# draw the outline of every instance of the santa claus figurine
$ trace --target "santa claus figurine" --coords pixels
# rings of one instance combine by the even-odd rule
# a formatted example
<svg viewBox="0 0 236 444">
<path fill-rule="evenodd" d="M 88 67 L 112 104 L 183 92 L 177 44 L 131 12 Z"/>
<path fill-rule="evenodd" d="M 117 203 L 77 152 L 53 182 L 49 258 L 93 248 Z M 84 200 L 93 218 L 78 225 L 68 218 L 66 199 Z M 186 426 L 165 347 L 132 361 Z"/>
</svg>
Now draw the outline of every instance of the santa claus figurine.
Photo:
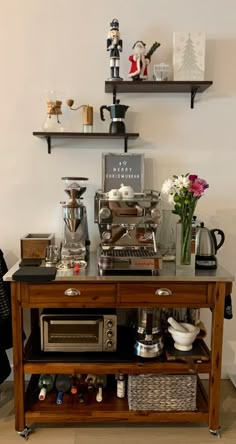
<svg viewBox="0 0 236 444">
<path fill-rule="evenodd" d="M 148 75 L 148 70 L 147 68 L 150 62 L 151 58 L 151 57 L 154 52 L 160 45 L 160 43 L 155 42 L 147 53 L 146 50 L 146 44 L 142 41 L 140 40 L 135 43 L 132 48 L 133 49 L 133 53 L 134 54 L 129 57 L 129 61 L 131 62 L 131 67 L 128 76 L 132 78 L 134 80 L 140 80 L 147 79 Z"/>
</svg>

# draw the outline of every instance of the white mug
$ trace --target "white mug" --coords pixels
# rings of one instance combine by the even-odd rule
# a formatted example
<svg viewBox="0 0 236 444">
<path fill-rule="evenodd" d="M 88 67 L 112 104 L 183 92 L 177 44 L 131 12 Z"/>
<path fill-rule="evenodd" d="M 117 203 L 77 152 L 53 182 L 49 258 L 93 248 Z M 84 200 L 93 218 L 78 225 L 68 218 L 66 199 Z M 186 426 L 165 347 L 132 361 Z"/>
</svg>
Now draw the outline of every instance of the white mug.
<svg viewBox="0 0 236 444">
<path fill-rule="evenodd" d="M 119 200 L 121 198 L 121 194 L 119 190 L 117 189 L 113 189 L 111 190 L 106 194 L 109 199 L 114 200 Z"/>
<path fill-rule="evenodd" d="M 131 186 L 126 186 L 123 184 L 121 184 L 121 189 L 120 187 L 119 191 L 122 197 L 122 199 L 130 199 L 134 198 L 134 191 Z"/>
</svg>

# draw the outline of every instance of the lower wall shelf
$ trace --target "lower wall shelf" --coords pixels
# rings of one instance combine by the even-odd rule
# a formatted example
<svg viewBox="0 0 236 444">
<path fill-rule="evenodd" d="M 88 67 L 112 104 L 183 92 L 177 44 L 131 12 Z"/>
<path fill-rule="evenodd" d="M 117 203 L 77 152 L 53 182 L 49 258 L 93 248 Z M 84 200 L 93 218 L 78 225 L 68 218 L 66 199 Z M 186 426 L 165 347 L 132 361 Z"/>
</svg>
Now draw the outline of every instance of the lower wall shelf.
<svg viewBox="0 0 236 444">
<path fill-rule="evenodd" d="M 112 140 L 116 139 L 120 139 L 124 141 L 124 152 L 128 152 L 128 139 L 135 139 L 139 137 L 139 133 L 127 133 L 123 134 L 107 133 L 96 132 L 92 133 L 74 132 L 33 132 L 33 135 L 41 138 L 45 138 L 47 142 L 48 150 L 48 154 L 51 154 L 51 142 L 52 138 L 59 138 L 64 139 L 68 138 L 79 139 L 108 139 Z"/>
</svg>

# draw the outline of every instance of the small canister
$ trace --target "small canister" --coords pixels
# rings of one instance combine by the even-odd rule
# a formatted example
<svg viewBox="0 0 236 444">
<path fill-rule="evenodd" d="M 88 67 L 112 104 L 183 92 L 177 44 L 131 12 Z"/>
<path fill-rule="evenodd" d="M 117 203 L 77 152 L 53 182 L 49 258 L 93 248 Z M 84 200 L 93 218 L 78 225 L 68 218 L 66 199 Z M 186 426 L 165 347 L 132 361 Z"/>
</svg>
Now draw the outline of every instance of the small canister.
<svg viewBox="0 0 236 444">
<path fill-rule="evenodd" d="M 89 133 L 93 132 L 93 107 L 92 107 L 88 105 L 84 105 L 83 108 L 83 132 L 85 132 Z"/>
</svg>

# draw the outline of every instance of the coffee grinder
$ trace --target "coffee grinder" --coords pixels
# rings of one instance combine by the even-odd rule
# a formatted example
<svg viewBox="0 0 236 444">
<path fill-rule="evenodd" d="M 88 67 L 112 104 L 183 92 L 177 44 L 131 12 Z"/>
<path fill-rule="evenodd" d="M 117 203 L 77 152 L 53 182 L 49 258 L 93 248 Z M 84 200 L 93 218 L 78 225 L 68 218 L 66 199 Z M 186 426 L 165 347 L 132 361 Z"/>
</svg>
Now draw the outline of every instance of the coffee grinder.
<svg viewBox="0 0 236 444">
<path fill-rule="evenodd" d="M 144 358 L 153 358 L 158 356 L 162 354 L 164 349 L 164 344 L 161 330 L 160 325 L 160 309 L 154 308 L 138 308 L 138 324 L 136 334 L 136 340 L 134 346 L 134 350 L 136 355 Z"/>
<path fill-rule="evenodd" d="M 81 177 L 61 177 L 65 184 L 65 188 L 64 190 L 69 197 L 69 202 L 61 202 L 62 205 L 64 225 L 64 231 L 61 254 L 61 260 L 64 262 L 68 260 L 68 263 L 77 260 L 88 260 L 88 250 L 90 243 L 88 235 L 87 213 L 86 208 L 82 201 L 82 196 L 86 190 L 85 182 L 89 178 Z"/>
</svg>

